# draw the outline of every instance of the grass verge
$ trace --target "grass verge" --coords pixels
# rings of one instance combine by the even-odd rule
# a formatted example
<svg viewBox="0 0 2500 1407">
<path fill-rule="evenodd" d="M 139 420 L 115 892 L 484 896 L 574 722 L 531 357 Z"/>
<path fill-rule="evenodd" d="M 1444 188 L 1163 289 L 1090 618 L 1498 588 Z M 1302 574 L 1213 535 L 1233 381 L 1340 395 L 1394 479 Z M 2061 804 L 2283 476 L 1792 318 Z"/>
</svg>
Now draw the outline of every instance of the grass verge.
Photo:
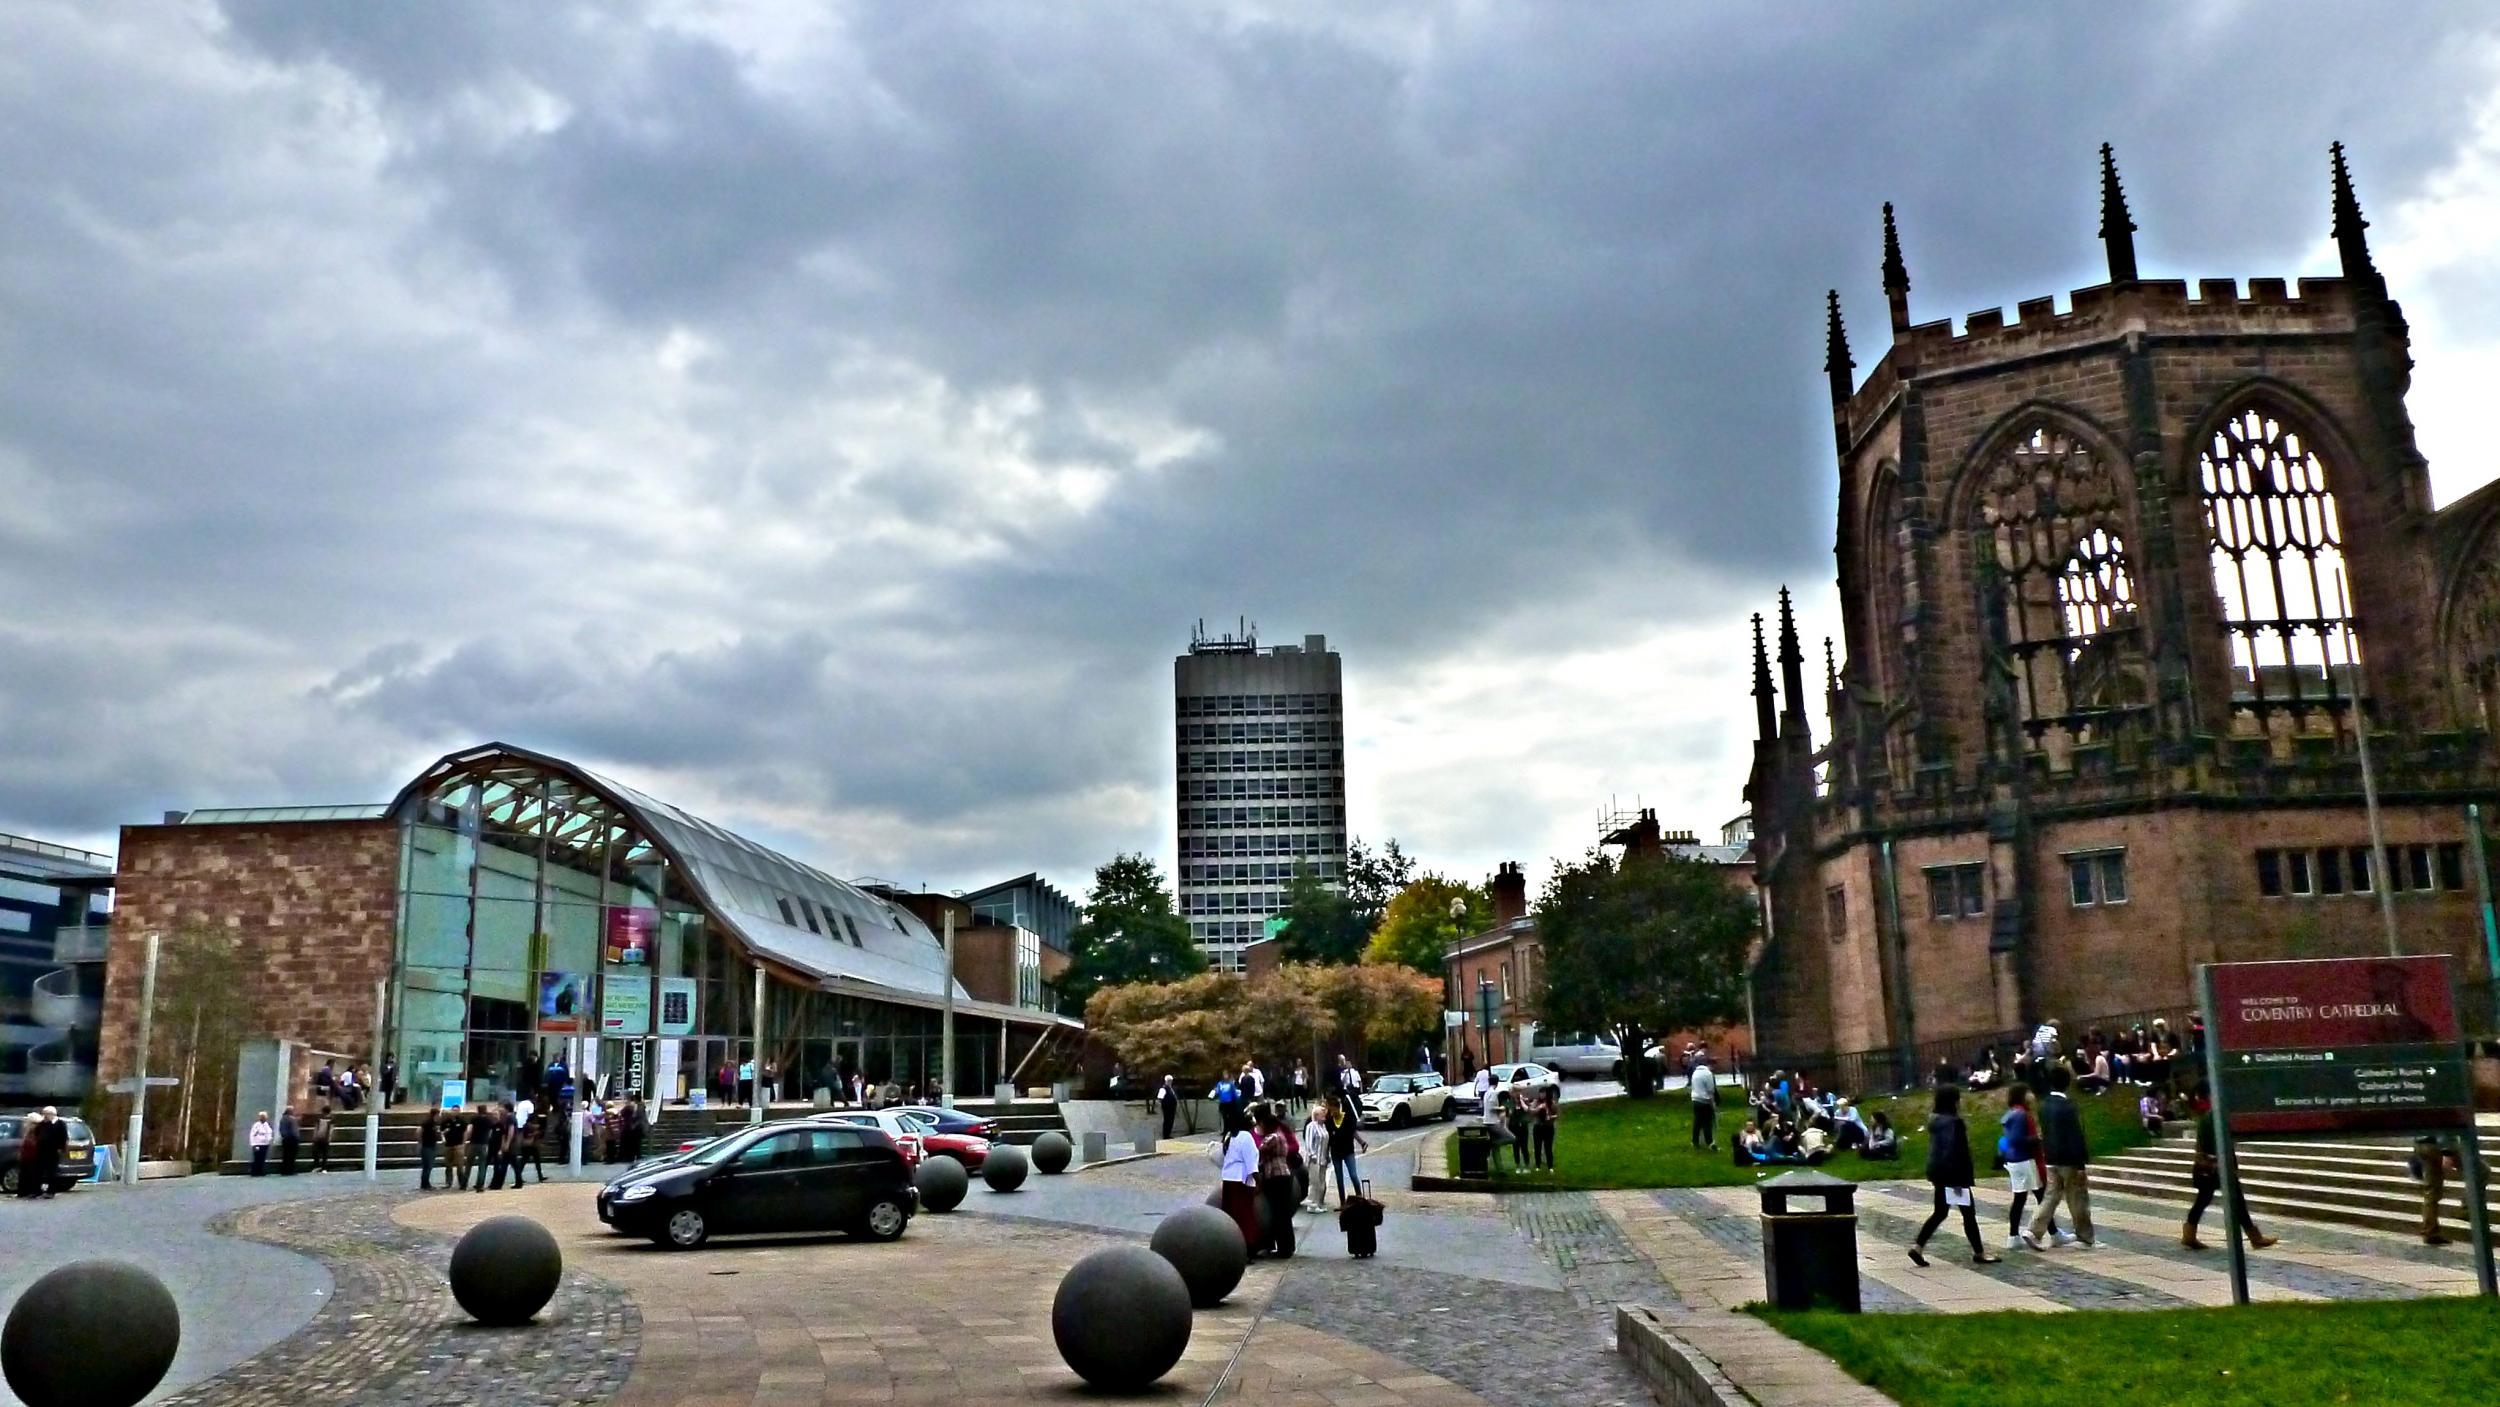
<svg viewBox="0 0 2500 1407">
<path fill-rule="evenodd" d="M 2500 1390 L 2500 1304 L 2475 1297 L 2424 1300 L 2254 1305 L 2240 1308 L 2078 1311 L 2056 1314 L 2005 1312 L 1952 1315 L 1797 1313 L 1756 1308 L 1765 1321 L 1836 1360 L 1846 1371 L 1909 1407 L 2118 1407 L 2122 1404 L 2262 1404 L 2266 1407 L 2309 1407 L 2313 1404 L 2456 1404 L 2492 1402 Z"/>
<path fill-rule="evenodd" d="M 1729 1149 L 1745 1118 L 1742 1104 L 1721 1107 L 1718 1120 L 1719 1149 L 1715 1152 L 1691 1147 L 1692 1108 L 1689 1098 L 1671 1090 L 1645 1099 L 1618 1098 L 1565 1104 L 1556 1135 L 1556 1169 L 1550 1173 L 1504 1173 L 1502 1184 L 1522 1188 L 1600 1189 L 1746 1185 L 1790 1168 L 1735 1167 Z M 1904 1135 L 1902 1158 L 1896 1162 L 1869 1162 L 1852 1153 L 1839 1153 L 1816 1169 L 1849 1180 L 1923 1179 L 1926 1151 L 1924 1129 L 1933 1098 L 1925 1091 L 1891 1097 L 1869 1097 L 1860 1105 L 1866 1112 L 1885 1111 Z M 2147 1141 L 2136 1117 L 2137 1091 L 2123 1087 L 2105 1094 L 2076 1096 L 2093 1154 L 2104 1156 Z M 1983 1179 L 1990 1177 L 1999 1116 L 2003 1113 L 2002 1092 L 1965 1093 L 1963 1110 L 1970 1127 L 1973 1157 Z M 1457 1144 L 1454 1138 L 1446 1145 L 1447 1174 L 1456 1176 Z"/>
</svg>

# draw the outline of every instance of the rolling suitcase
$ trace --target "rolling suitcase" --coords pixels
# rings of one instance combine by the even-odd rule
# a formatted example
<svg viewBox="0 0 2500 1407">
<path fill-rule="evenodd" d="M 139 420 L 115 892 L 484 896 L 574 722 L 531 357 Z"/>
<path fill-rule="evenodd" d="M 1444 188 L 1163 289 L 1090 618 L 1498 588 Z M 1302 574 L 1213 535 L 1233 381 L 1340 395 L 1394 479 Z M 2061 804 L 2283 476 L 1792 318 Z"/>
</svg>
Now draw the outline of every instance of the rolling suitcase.
<svg viewBox="0 0 2500 1407">
<path fill-rule="evenodd" d="M 1377 1230 L 1383 1218 L 1383 1205 L 1370 1196 L 1370 1185 L 1367 1180 L 1358 1194 L 1345 1199 L 1340 1209 L 1339 1224 L 1347 1239 L 1349 1253 L 1352 1258 L 1371 1258 L 1377 1251 Z"/>
</svg>

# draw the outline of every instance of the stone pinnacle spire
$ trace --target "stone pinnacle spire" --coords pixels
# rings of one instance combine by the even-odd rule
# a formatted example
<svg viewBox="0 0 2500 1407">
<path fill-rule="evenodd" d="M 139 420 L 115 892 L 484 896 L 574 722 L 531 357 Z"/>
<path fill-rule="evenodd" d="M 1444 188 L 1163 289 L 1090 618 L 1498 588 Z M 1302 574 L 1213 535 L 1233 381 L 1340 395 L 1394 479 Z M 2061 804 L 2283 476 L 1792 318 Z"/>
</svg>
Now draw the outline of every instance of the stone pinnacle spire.
<svg viewBox="0 0 2500 1407">
<path fill-rule="evenodd" d="M 1793 721 L 1794 731 L 1802 735 L 1806 716 L 1802 680 L 1803 660 L 1788 589 L 1784 587 L 1780 591 L 1778 656 L 1781 669 L 1781 685 L 1786 700 L 1782 713 L 1784 723 Z"/>
<path fill-rule="evenodd" d="M 1896 335 L 1908 329 L 1907 295 L 1910 283 L 1901 251 L 1893 207 L 1889 201 L 1883 205 L 1884 253 L 1882 268 L 1883 286 L 1888 300 L 1892 330 Z"/>
<path fill-rule="evenodd" d="M 2137 228 L 2131 219 L 2110 143 L 2103 143 L 2100 147 L 2102 191 L 2102 205 L 2100 235 L 2105 244 L 2110 280 L 2114 283 L 2132 282 L 2139 278 L 2133 236 Z"/>
<path fill-rule="evenodd" d="M 2332 200 L 2333 220 L 2331 232 L 2338 245 L 2343 275 L 2348 278 L 2376 277 L 2376 272 L 2364 233 L 2369 223 L 2363 216 L 2353 188 L 2342 144 L 2339 140 L 2330 146 L 2333 196 Z"/>
<path fill-rule="evenodd" d="M 1827 292 L 1827 351 L 1825 369 L 1829 383 L 1832 403 L 1838 407 L 1848 400 L 1853 389 L 1852 371 L 1855 365 L 1849 350 L 1837 289 Z"/>
<path fill-rule="evenodd" d="M 1754 683 L 1752 691 L 1756 704 L 1759 741 L 1770 742 L 1776 737 L 1775 711 L 1776 707 L 1764 635 L 1764 622 L 1760 612 L 1752 615 L 1753 637 L 1753 665 Z"/>
</svg>

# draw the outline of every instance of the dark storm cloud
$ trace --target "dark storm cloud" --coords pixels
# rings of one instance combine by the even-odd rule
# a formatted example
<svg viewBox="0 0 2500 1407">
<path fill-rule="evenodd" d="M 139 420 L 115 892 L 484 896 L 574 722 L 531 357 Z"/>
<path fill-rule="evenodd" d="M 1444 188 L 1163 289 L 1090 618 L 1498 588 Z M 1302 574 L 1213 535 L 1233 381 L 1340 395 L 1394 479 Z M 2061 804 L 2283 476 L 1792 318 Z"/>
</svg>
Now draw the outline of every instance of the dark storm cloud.
<svg viewBox="0 0 2500 1407">
<path fill-rule="evenodd" d="M 1828 589 L 1830 467 L 1820 401 L 1821 289 L 1841 287 L 1862 371 L 1881 353 L 1875 209 L 1898 202 L 1922 320 L 2097 282 L 2095 146 L 2118 143 L 2149 274 L 2297 274 L 2325 234 L 2324 144 L 2352 142 L 2372 209 L 2389 211 L 2459 153 L 2495 72 L 2485 10 L 2447 7 L 1853 8 L 1806 20 L 1735 7 L 311 6 L 229 0 L 215 22 L 42 3 L 0 19 L 0 580 L 23 613 L 0 669 L 0 825 L 90 832 L 161 805 L 385 793 L 432 752 L 493 735 L 707 785 L 882 866 L 974 875 L 1163 841 L 1166 661 L 1196 615 L 1329 632 L 1358 676 L 1419 680 L 1463 657 L 1525 675 L 1638 630 L 1724 628 L 1783 580 Z M 1678 810 L 1730 809 L 1740 735 L 1680 696 L 1682 724 L 1566 775 L 1697 778 Z M 1505 804 L 1485 787 L 1431 798 L 1455 845 L 1481 846 Z M 1571 701 L 1509 691 L 1500 704 L 1567 721 Z M 1436 821 L 1387 813 L 1357 823 L 1411 833 Z"/>
</svg>

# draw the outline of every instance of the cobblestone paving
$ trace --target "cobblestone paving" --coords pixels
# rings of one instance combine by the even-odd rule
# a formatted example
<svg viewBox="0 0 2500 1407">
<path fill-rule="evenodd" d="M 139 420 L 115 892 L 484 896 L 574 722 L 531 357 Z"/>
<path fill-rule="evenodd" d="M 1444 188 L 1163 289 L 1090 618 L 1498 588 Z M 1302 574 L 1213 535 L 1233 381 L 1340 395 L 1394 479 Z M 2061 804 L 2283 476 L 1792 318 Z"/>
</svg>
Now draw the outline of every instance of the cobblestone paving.
<svg viewBox="0 0 2500 1407">
<path fill-rule="evenodd" d="M 1678 1304 L 1678 1299 L 1649 1262 L 1586 1192 L 1562 1192 L 1506 1195 L 1499 1199 L 1506 1220 L 1556 1265 L 1567 1291 L 1582 1307 L 1609 1311 L 1620 1303 Z"/>
<path fill-rule="evenodd" d="M 548 1308 L 526 1329 L 487 1329 L 470 1322 L 452 1299 L 445 1276 L 451 1245 L 396 1224 L 389 1211 L 405 1194 L 389 1193 L 275 1204 L 228 1213 L 211 1224 L 220 1233 L 304 1252 L 329 1269 L 336 1290 L 303 1330 L 230 1370 L 164 1400 L 179 1407 L 302 1407 L 309 1403 L 350 1403 L 389 1407 L 556 1407 L 603 1402 L 626 1381 L 634 1361 L 640 1321 L 632 1304 L 614 1285 L 571 1271 Z"/>
</svg>

